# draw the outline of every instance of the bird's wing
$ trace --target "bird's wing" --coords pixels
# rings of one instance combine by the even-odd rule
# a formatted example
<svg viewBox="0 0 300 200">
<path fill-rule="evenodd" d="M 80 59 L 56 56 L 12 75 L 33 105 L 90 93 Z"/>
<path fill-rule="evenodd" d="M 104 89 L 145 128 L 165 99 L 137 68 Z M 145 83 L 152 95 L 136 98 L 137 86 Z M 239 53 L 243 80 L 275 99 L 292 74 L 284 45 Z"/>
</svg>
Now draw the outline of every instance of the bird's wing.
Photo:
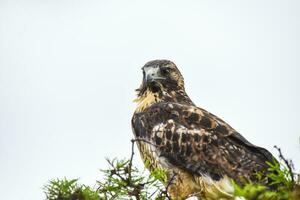
<svg viewBox="0 0 300 200">
<path fill-rule="evenodd" d="M 170 164 L 192 173 L 192 174 L 205 175 L 217 180 L 226 175 L 240 182 L 247 180 L 255 181 L 256 177 L 254 173 L 260 171 L 265 171 L 268 167 L 266 161 L 273 162 L 273 156 L 266 150 L 260 147 L 253 145 L 249 142 L 226 123 L 220 119 L 204 110 L 191 105 L 182 105 L 175 103 L 159 103 L 152 106 L 142 114 L 138 124 L 134 124 L 138 137 L 145 138 L 155 145 L 159 156 L 164 157 Z"/>
</svg>

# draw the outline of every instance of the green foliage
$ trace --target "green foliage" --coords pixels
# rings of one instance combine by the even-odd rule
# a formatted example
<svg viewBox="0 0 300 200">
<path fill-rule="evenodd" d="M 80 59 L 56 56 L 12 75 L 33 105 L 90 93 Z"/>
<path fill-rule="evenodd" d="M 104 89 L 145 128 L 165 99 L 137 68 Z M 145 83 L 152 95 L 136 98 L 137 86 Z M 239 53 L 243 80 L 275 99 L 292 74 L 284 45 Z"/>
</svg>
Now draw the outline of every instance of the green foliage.
<svg viewBox="0 0 300 200">
<path fill-rule="evenodd" d="M 289 168 L 284 165 L 277 162 L 272 162 L 274 163 L 268 162 L 267 163 L 269 166 L 267 177 L 271 180 L 272 180 L 270 184 L 272 186 L 283 187 L 289 190 L 291 190 L 294 186 L 295 184 L 294 179 L 295 178 L 291 177 L 295 175 L 291 174 Z"/>
<path fill-rule="evenodd" d="M 269 180 L 267 185 L 263 185 L 258 183 L 248 183 L 242 187 L 234 183 L 235 191 L 235 196 L 241 196 L 247 199 L 264 200 L 299 200 L 300 198 L 299 192 L 297 187 L 299 186 L 299 182 L 295 181 L 298 175 L 292 171 L 293 167 L 292 162 L 285 159 L 281 153 L 280 149 L 276 147 L 278 150 L 280 155 L 279 156 L 281 163 L 274 160 L 274 162 L 266 162 L 269 166 L 267 177 Z M 257 173 L 258 180 L 263 180 L 263 173 Z"/>
<path fill-rule="evenodd" d="M 116 199 L 129 200 L 133 199 L 140 200 L 156 199 L 158 200 L 169 199 L 164 186 L 162 183 L 166 181 L 166 173 L 162 170 L 158 169 L 153 171 L 149 174 L 146 170 L 140 172 L 136 167 L 132 166 L 132 161 L 124 159 L 122 160 L 112 159 L 114 160 L 106 160 L 109 164 L 109 168 L 105 170 L 100 170 L 103 174 L 103 180 L 97 182 L 97 189 L 94 190 L 87 186 L 78 184 L 78 179 L 69 180 L 65 179 L 60 180 L 58 179 L 49 181 L 49 183 L 43 187 L 47 200 L 112 200 Z"/>
<path fill-rule="evenodd" d="M 111 160 L 107 160 L 109 166 L 106 170 L 101 170 L 102 174 L 102 179 L 98 181 L 94 189 L 84 185 L 80 185 L 77 179 L 69 180 L 65 178 L 60 180 L 61 179 L 52 180 L 44 186 L 44 190 L 47 200 L 120 200 L 146 200 L 150 199 L 161 200 L 165 200 L 170 199 L 167 193 L 167 190 L 170 184 L 172 184 L 173 176 L 167 183 L 167 175 L 165 171 L 160 169 L 156 169 L 150 173 L 146 170 L 140 171 L 133 165 L 132 160 L 134 152 L 132 152 L 131 158 L 119 160 L 115 159 Z M 235 196 L 243 197 L 248 200 L 300 200 L 300 190 L 299 179 L 296 174 L 292 172 L 292 165 L 291 161 L 287 161 L 282 155 L 279 148 L 281 163 L 275 162 L 267 164 L 270 166 L 267 177 L 270 180 L 268 185 L 264 185 L 257 183 L 248 183 L 242 187 L 234 182 L 233 183 L 235 190 Z M 264 174 L 258 173 L 256 175 L 261 182 L 265 182 Z M 149 167 L 150 162 L 146 161 L 144 166 Z"/>
<path fill-rule="evenodd" d="M 44 190 L 46 195 L 46 199 L 49 200 L 78 200 L 95 200 L 99 199 L 98 192 L 94 191 L 89 187 L 84 185 L 79 185 L 77 182 L 79 181 L 76 179 L 68 180 L 65 178 L 61 180 L 58 179 L 49 181 L 49 183 L 44 186 Z"/>
<path fill-rule="evenodd" d="M 166 176 L 163 170 L 155 170 L 148 175 L 145 171 L 141 172 L 135 167 L 133 167 L 130 160 L 119 160 L 115 159 L 111 161 L 107 160 L 110 166 L 108 170 L 101 170 L 104 174 L 104 180 L 96 182 L 99 184 L 98 191 L 101 198 L 106 199 L 141 199 L 160 198 L 164 197 L 163 186 L 159 180 L 163 180 Z"/>
<path fill-rule="evenodd" d="M 266 187 L 261 185 L 250 183 L 249 183 L 243 187 L 242 187 L 237 184 L 233 182 L 235 189 L 235 195 L 238 196 L 247 197 L 249 199 L 255 199 L 255 198 L 257 195 L 258 194 L 265 191 L 266 189 Z"/>
</svg>

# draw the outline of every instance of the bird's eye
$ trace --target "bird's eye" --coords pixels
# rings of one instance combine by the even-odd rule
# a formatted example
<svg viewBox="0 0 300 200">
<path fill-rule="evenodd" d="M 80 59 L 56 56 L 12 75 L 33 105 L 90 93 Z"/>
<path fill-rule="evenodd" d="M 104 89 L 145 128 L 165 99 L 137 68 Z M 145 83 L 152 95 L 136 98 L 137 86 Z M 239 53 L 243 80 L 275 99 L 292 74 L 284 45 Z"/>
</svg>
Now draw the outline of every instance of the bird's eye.
<svg viewBox="0 0 300 200">
<path fill-rule="evenodd" d="M 169 68 L 161 68 L 161 71 L 162 75 L 167 75 L 169 72 Z"/>
</svg>

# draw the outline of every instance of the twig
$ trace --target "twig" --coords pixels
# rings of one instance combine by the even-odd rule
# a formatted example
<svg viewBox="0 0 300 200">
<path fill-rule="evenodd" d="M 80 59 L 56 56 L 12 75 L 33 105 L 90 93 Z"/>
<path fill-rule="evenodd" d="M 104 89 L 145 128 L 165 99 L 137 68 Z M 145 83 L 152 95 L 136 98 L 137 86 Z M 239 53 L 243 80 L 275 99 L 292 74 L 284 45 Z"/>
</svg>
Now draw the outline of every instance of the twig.
<svg viewBox="0 0 300 200">
<path fill-rule="evenodd" d="M 113 162 L 112 164 L 110 160 L 107 160 L 107 161 L 111 166 L 113 169 L 113 173 L 114 171 L 113 175 L 114 174 L 117 176 L 123 181 L 127 183 L 129 182 L 127 180 L 123 178 L 121 174 L 119 174 L 118 169 L 116 169 L 114 165 L 113 166 Z"/>
<path fill-rule="evenodd" d="M 131 139 L 131 144 L 132 142 L 131 149 L 131 154 L 129 163 L 128 176 L 129 174 L 128 179 L 130 182 L 132 177 L 131 175 L 132 167 L 133 158 L 135 153 L 134 152 L 134 144 L 136 141 L 140 141 L 153 145 L 157 146 L 154 144 L 153 144 L 147 140 L 143 139 Z"/>
<path fill-rule="evenodd" d="M 173 174 L 166 187 L 166 190 L 168 190 L 168 189 L 172 183 L 175 179 L 175 178 L 177 175 L 178 174 L 174 171 L 173 170 Z"/>
<path fill-rule="evenodd" d="M 176 176 L 177 176 L 177 174 L 174 170 L 173 173 L 173 174 L 166 187 L 165 192 L 166 198 L 169 198 L 167 199 L 171 200 L 171 198 L 168 194 L 168 190 L 170 186 L 173 182 L 174 181 Z"/>
<path fill-rule="evenodd" d="M 132 138 L 131 143 L 132 143 L 131 148 L 131 155 L 129 163 L 128 175 L 129 173 L 128 178 L 130 182 L 132 177 L 131 175 L 132 169 L 132 165 L 134 153 L 134 142 L 135 142 Z"/>
<path fill-rule="evenodd" d="M 292 182 L 295 183 L 293 169 L 294 168 L 293 165 L 292 161 L 287 160 L 283 155 L 280 148 L 275 145 L 274 148 L 276 148 L 278 150 L 279 154 L 279 158 L 282 160 L 283 160 L 287 167 L 288 168 L 291 179 Z"/>
<path fill-rule="evenodd" d="M 158 145 L 154 144 L 151 142 L 145 139 L 137 138 L 139 139 L 132 139 L 131 141 L 135 142 L 138 141 L 144 142 L 154 146 L 157 147 L 158 147 Z"/>
<path fill-rule="evenodd" d="M 161 198 L 164 194 L 166 199 L 167 198 L 169 200 L 171 200 L 171 198 L 168 193 L 168 190 L 171 185 L 175 179 L 175 178 L 177 175 L 178 174 L 174 171 L 173 170 L 173 174 L 166 187 L 165 186 L 165 190 L 161 190 L 160 194 Z M 152 196 L 154 193 L 151 195 Z"/>
<path fill-rule="evenodd" d="M 148 144 L 152 145 L 156 147 L 158 147 L 158 145 L 154 144 L 151 142 L 145 139 L 137 138 L 139 139 L 133 139 L 131 140 L 132 146 L 131 159 L 130 157 L 129 168 L 130 172 L 131 172 L 132 162 L 134 154 L 134 143 L 138 141 L 147 143 Z M 168 194 L 168 189 L 174 180 L 177 174 L 176 172 L 173 172 L 173 174 L 166 187 L 165 186 L 165 190 L 161 191 L 161 197 L 163 193 L 167 199 L 170 200 L 171 200 L 171 198 Z M 151 198 L 157 191 L 157 190 L 151 194 L 150 197 Z M 129 173 L 130 177 L 131 175 L 131 173 Z"/>
</svg>

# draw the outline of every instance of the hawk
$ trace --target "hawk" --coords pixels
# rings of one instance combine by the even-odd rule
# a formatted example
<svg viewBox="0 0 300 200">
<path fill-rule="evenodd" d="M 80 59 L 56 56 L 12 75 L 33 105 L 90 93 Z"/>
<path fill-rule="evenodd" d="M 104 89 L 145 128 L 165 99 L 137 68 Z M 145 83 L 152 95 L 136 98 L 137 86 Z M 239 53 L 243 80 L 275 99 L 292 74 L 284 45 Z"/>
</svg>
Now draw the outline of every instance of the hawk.
<svg viewBox="0 0 300 200">
<path fill-rule="evenodd" d="M 174 63 L 168 60 L 154 60 L 145 64 L 142 69 L 143 73 L 143 80 L 141 85 L 137 91 L 137 107 L 132 118 L 132 127 L 142 159 L 147 165 L 150 171 L 158 168 L 166 171 L 169 183 L 167 188 L 168 192 L 172 199 L 185 199 L 192 195 L 196 196 L 200 199 L 233 199 L 234 188 L 232 184 L 232 180 L 241 185 L 249 181 L 255 182 L 260 181 L 255 173 L 260 172 L 265 176 L 269 165 L 265 162 L 274 162 L 275 160 L 271 153 L 265 149 L 254 145 L 247 140 L 226 122 L 209 112 L 201 108 L 196 106 L 185 92 L 184 81 L 183 77 Z"/>
</svg>

